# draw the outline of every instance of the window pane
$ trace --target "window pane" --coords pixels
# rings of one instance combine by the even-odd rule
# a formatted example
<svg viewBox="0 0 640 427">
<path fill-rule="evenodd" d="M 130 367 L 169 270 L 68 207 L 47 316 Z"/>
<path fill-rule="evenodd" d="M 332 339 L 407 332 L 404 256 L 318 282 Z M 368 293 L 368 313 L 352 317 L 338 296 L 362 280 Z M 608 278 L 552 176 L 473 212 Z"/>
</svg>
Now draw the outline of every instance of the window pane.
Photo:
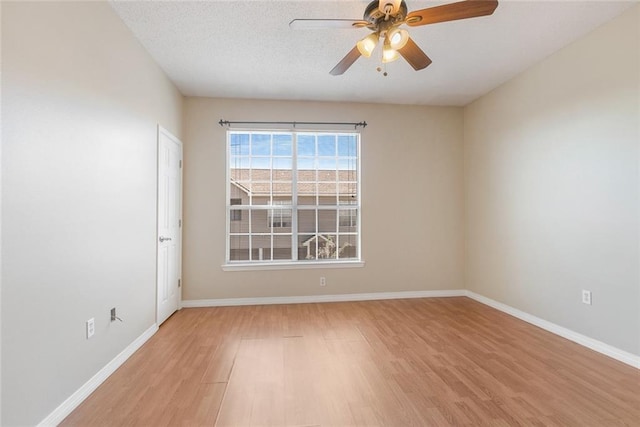
<svg viewBox="0 0 640 427">
<path fill-rule="evenodd" d="M 318 156 L 336 156 L 336 139 L 335 135 L 322 135 L 322 134 L 318 136 Z"/>
<path fill-rule="evenodd" d="M 271 155 L 271 134 L 253 134 L 251 142 L 251 155 L 256 156 L 267 156 Z"/>
<path fill-rule="evenodd" d="M 238 261 L 242 261 L 249 260 L 249 240 L 248 236 L 244 235 L 241 236 L 231 235 L 229 239 L 230 253 L 230 260 Z"/>
<path fill-rule="evenodd" d="M 277 235 L 273 237 L 273 260 L 290 260 L 292 257 L 292 241 L 290 233 L 289 235 Z"/>
<path fill-rule="evenodd" d="M 300 235 L 298 239 L 298 260 L 316 260 L 316 240 L 315 235 Z"/>
<path fill-rule="evenodd" d="M 271 260 L 271 236 L 267 235 L 266 236 L 260 235 L 260 236 L 252 235 L 252 260 Z"/>
<path fill-rule="evenodd" d="M 298 204 L 303 205 L 316 205 L 317 183 L 313 182 L 298 182 L 297 187 L 298 200 Z"/>
<path fill-rule="evenodd" d="M 319 233 L 335 233 L 337 230 L 336 222 L 337 220 L 337 210 L 318 210 L 318 225 Z"/>
<path fill-rule="evenodd" d="M 297 150 L 298 156 L 315 156 L 316 154 L 315 139 L 315 135 L 303 134 L 298 134 L 297 141 Z"/>
<path fill-rule="evenodd" d="M 353 235 L 342 235 L 342 234 L 338 236 L 338 245 L 339 249 L 338 257 L 341 259 L 353 259 L 358 257 L 357 242 L 357 236 Z"/>
<path fill-rule="evenodd" d="M 268 226 L 272 229 L 274 233 L 279 232 L 291 233 L 292 217 L 292 209 L 271 209 L 266 212 L 268 212 Z"/>
<path fill-rule="evenodd" d="M 249 211 L 244 210 L 234 210 L 232 209 L 230 213 L 230 233 L 247 233 L 250 231 L 249 226 Z M 239 219 L 234 220 L 234 216 Z"/>
<path fill-rule="evenodd" d="M 328 235 L 318 234 L 318 246 L 317 259 L 336 259 L 336 235 Z"/>
<path fill-rule="evenodd" d="M 339 135 L 338 138 L 338 156 L 344 156 L 357 157 L 357 141 L 355 135 Z"/>
<path fill-rule="evenodd" d="M 292 135 L 288 134 L 275 134 L 273 137 L 273 156 L 292 156 Z"/>
<path fill-rule="evenodd" d="M 231 155 L 249 155 L 249 134 L 241 134 L 231 133 L 229 139 L 230 147 L 230 151 L 229 149 Z"/>
<path fill-rule="evenodd" d="M 270 228 L 268 222 L 268 210 L 260 210 L 257 209 L 249 211 L 251 216 L 251 233 L 270 233 Z"/>
<path fill-rule="evenodd" d="M 239 199 L 241 205 L 245 205 L 249 204 L 250 183 L 245 181 L 246 182 L 237 182 L 232 180 L 229 185 L 229 193 L 231 199 Z"/>
<path fill-rule="evenodd" d="M 316 210 L 300 210 L 298 213 L 298 229 L 299 233 L 308 234 L 316 234 Z"/>
<path fill-rule="evenodd" d="M 229 195 L 231 200 L 235 200 L 237 202 L 235 203 L 240 205 L 248 203 L 248 191 L 247 187 L 248 183 L 244 182 L 239 182 L 232 179 L 229 183 Z"/>
<path fill-rule="evenodd" d="M 242 215 L 243 211 L 238 209 L 231 209 L 230 212 L 231 232 L 240 232 L 239 225 L 238 225 L 242 220 Z M 230 206 L 242 205 L 242 198 L 230 198 Z"/>
<path fill-rule="evenodd" d="M 355 232 L 357 224 L 357 209 L 340 209 L 339 214 L 339 232 Z"/>
</svg>

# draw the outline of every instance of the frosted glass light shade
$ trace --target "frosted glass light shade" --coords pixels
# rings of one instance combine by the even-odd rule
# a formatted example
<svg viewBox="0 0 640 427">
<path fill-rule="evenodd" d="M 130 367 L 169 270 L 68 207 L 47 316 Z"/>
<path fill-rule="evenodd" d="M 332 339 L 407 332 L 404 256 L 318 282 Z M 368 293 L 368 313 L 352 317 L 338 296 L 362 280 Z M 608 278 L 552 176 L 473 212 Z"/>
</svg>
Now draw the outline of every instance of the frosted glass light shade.
<svg viewBox="0 0 640 427">
<path fill-rule="evenodd" d="M 373 51 L 377 45 L 379 37 L 376 33 L 372 33 L 366 37 L 359 41 L 358 41 L 356 45 L 358 50 L 362 55 L 366 57 L 370 57 Z"/>
<path fill-rule="evenodd" d="M 383 63 L 387 63 L 392 62 L 398 59 L 399 59 L 400 56 L 396 50 L 392 48 L 389 44 L 385 44 L 384 48 L 383 49 L 382 61 Z"/>
<path fill-rule="evenodd" d="M 408 30 L 400 29 L 397 28 L 390 31 L 387 38 L 391 47 L 392 48 L 397 50 L 403 48 L 406 44 L 409 38 Z"/>
</svg>

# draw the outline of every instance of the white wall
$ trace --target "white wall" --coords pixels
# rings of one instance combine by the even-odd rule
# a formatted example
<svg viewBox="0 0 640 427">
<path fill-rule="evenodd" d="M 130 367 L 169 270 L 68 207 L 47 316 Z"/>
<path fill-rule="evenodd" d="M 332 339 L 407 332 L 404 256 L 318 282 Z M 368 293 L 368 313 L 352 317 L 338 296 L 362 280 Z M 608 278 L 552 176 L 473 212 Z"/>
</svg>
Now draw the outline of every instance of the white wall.
<svg viewBox="0 0 640 427">
<path fill-rule="evenodd" d="M 155 322 L 156 132 L 158 123 L 181 136 L 182 97 L 106 2 L 2 2 L 2 257 L 2 426 L 37 424 Z M 97 334 L 90 340 L 85 339 L 85 320 L 95 316 Z M 109 324 L 109 308 L 116 307 L 124 323 Z"/>
<path fill-rule="evenodd" d="M 639 148 L 640 89 L 639 48 L 640 8 L 636 6 L 584 38 L 558 52 L 516 78 L 466 107 L 464 113 L 466 212 L 466 286 L 473 291 L 629 352 L 640 355 Z M 581 304 L 581 289 L 592 290 L 593 306 Z"/>
<path fill-rule="evenodd" d="M 187 98 L 185 106 L 183 300 L 248 297 L 295 296 L 401 291 L 462 289 L 462 229 L 462 109 L 454 108 L 335 103 L 267 101 Z M 351 269 L 223 272 L 221 267 L 225 259 L 225 130 L 216 123 L 222 118 L 229 120 L 328 121 L 367 121 L 368 125 L 362 132 L 362 252 L 366 267 Z M 327 287 L 319 287 L 319 276 L 327 276 Z"/>
</svg>

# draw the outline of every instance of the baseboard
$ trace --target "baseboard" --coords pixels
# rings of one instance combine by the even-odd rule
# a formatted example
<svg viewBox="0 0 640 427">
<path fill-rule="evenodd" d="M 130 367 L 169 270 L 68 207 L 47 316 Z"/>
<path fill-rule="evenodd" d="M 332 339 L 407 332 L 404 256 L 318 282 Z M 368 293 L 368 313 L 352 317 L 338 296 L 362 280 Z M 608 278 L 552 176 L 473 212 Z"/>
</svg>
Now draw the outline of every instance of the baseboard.
<svg viewBox="0 0 640 427">
<path fill-rule="evenodd" d="M 600 353 L 610 357 L 640 370 L 640 357 L 597 340 L 532 315 L 507 305 L 467 290 L 466 295 L 470 298 L 529 323 Z"/>
<path fill-rule="evenodd" d="M 207 299 L 195 300 L 182 300 L 182 308 L 229 306 L 256 305 L 288 304 L 311 303 L 336 302 L 360 301 L 399 299 L 421 298 L 466 296 L 466 290 L 434 290 L 432 291 L 413 291 L 391 292 L 348 294 L 318 295 L 306 296 L 265 297 L 249 298 Z"/>
<path fill-rule="evenodd" d="M 76 408 L 137 350 L 150 338 L 158 331 L 158 326 L 155 324 L 144 332 L 104 367 L 75 392 L 42 421 L 37 426 L 42 427 L 56 426 L 60 423 Z"/>
</svg>

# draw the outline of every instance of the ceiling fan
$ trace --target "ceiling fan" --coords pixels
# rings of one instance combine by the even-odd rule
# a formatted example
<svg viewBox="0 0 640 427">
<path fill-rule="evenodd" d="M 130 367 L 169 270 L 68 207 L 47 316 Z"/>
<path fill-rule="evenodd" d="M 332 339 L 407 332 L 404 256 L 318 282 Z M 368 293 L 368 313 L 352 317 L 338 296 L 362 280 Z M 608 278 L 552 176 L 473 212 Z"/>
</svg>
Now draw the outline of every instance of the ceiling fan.
<svg viewBox="0 0 640 427">
<path fill-rule="evenodd" d="M 467 0 L 408 12 L 407 6 L 404 0 L 373 0 L 366 8 L 362 20 L 340 19 L 294 19 L 289 24 L 292 29 L 357 28 L 368 28 L 373 32 L 358 42 L 355 46 L 329 73 L 333 75 L 341 75 L 361 56 L 370 57 L 380 40 L 383 40 L 382 63 L 395 62 L 401 55 L 416 71 L 426 68 L 432 61 L 418 46 L 411 38 L 407 30 L 399 28 L 404 24 L 411 27 L 489 15 L 498 7 L 498 0 Z"/>
</svg>

